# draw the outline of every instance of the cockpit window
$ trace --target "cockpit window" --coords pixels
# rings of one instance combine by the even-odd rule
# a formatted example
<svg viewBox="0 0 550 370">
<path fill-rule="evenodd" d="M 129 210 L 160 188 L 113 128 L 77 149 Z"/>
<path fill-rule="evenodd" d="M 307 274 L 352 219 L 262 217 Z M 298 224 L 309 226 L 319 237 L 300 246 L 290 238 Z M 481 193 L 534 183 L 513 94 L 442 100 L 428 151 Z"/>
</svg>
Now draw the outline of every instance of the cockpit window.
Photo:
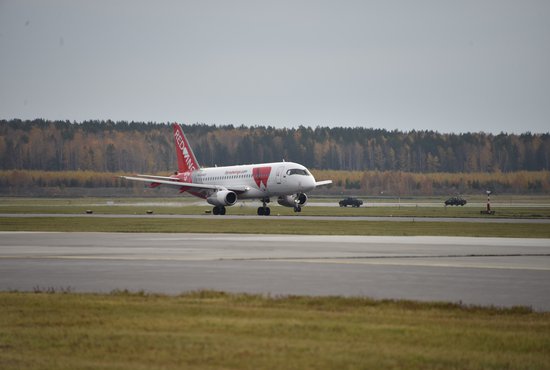
<svg viewBox="0 0 550 370">
<path fill-rule="evenodd" d="M 306 176 L 309 175 L 307 171 L 303 169 L 291 169 L 287 170 L 287 175 L 302 175 Z"/>
</svg>

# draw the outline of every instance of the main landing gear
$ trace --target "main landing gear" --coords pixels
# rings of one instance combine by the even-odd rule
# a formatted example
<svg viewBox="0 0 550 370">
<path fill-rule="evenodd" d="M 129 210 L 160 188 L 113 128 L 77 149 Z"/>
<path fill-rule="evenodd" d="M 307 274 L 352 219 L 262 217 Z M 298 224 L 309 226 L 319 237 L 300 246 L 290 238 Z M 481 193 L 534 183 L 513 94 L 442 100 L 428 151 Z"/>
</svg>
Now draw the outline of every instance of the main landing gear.
<svg viewBox="0 0 550 370">
<path fill-rule="evenodd" d="M 212 211 L 214 215 L 225 215 L 226 213 L 226 208 L 223 206 L 215 206 L 214 208 L 213 206 L 213 211 Z"/>
<path fill-rule="evenodd" d="M 298 204 L 294 206 L 294 212 L 301 212 L 301 209 L 302 211 L 300 204 L 299 206 Z"/>
<path fill-rule="evenodd" d="M 262 201 L 263 205 L 257 209 L 257 214 L 260 216 L 269 216 L 270 214 L 270 209 L 266 204 L 270 202 L 270 199 L 268 198 L 263 198 Z"/>
</svg>

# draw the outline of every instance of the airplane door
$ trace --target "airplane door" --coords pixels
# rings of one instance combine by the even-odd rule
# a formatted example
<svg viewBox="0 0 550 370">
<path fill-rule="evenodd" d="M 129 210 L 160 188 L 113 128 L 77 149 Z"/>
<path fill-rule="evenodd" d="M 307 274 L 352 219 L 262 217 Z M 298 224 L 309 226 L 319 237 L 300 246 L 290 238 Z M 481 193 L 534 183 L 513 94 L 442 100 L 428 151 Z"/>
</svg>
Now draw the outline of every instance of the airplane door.
<svg viewBox="0 0 550 370">
<path fill-rule="evenodd" d="M 283 179 L 284 167 L 285 166 L 280 166 L 277 168 L 276 175 L 276 180 L 277 184 L 281 184 Z"/>
</svg>

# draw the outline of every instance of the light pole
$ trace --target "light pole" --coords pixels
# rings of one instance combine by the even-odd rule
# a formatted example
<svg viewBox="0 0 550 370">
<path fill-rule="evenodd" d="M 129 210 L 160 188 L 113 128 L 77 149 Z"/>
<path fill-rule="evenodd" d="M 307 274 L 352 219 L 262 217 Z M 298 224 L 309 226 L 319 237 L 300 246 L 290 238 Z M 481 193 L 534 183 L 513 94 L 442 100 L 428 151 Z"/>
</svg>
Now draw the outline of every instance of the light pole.
<svg viewBox="0 0 550 370">
<path fill-rule="evenodd" d="M 479 213 L 484 214 L 492 215 L 495 214 L 495 211 L 491 210 L 490 203 L 490 194 L 493 192 L 489 190 L 486 190 L 487 198 L 486 210 Z"/>
</svg>

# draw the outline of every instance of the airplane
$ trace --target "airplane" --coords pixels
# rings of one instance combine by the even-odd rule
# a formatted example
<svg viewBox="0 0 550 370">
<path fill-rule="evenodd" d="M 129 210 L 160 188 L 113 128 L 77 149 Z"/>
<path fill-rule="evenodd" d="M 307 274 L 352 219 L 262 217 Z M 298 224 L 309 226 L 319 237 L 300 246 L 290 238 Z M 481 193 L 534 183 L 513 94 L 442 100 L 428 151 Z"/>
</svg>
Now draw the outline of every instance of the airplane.
<svg viewBox="0 0 550 370">
<path fill-rule="evenodd" d="M 200 166 L 182 129 L 178 124 L 172 124 L 178 163 L 178 170 L 172 176 L 161 176 L 138 174 L 134 176 L 119 176 L 128 180 L 145 182 L 152 188 L 162 185 L 172 186 L 178 188 L 180 193 L 187 192 L 192 195 L 204 199 L 210 204 L 214 206 L 212 211 L 213 215 L 226 215 L 226 206 L 234 206 L 238 200 L 259 199 L 263 205 L 257 208 L 258 216 L 269 216 L 271 212 L 267 205 L 272 197 L 277 197 L 277 201 L 280 205 L 293 208 L 295 212 L 301 212 L 302 207 L 306 204 L 308 198 L 306 193 L 315 189 L 320 186 L 331 184 L 332 180 L 317 181 L 305 166 L 296 163 L 283 161 L 279 162 L 204 168 Z"/>
</svg>

